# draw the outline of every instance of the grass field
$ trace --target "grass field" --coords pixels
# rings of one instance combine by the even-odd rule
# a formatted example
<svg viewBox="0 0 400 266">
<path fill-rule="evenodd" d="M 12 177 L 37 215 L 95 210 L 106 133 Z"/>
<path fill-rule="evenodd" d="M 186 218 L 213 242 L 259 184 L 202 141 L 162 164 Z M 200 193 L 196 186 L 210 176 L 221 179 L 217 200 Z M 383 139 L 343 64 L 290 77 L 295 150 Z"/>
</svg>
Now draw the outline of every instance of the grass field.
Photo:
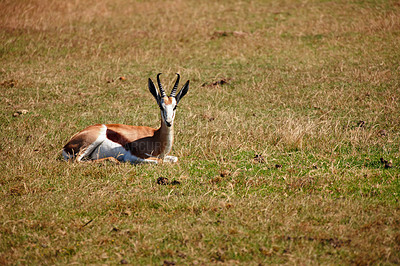
<svg viewBox="0 0 400 266">
<path fill-rule="evenodd" d="M 47 0 L 0 0 L 0 264 L 150 264 L 154 265 L 211 264 L 400 264 L 400 4 L 399 0 L 339 1 L 318 0 L 304 1 L 209 1 Z M 73 134 L 89 125 L 97 123 L 118 123 L 158 127 L 160 123 L 159 110 L 147 87 L 147 78 L 154 78 L 159 71 L 169 92 L 178 71 L 184 81 L 191 80 L 190 90 L 180 104 L 175 121 L 175 143 L 171 154 L 180 158 L 178 164 L 148 165 L 79 163 L 65 162 L 60 153 L 63 146 Z M 162 186 L 156 182 L 159 177 L 166 177 L 171 183 Z"/>
</svg>

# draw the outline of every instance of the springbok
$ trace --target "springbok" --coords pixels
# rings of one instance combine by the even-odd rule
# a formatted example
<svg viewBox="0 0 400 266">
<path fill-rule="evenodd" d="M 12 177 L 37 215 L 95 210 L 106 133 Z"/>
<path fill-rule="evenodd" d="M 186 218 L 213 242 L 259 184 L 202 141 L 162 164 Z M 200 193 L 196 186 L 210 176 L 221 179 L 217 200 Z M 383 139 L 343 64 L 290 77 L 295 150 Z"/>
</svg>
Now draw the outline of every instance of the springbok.
<svg viewBox="0 0 400 266">
<path fill-rule="evenodd" d="M 185 96 L 189 88 L 189 79 L 185 84 L 180 91 L 176 94 L 180 78 L 179 73 L 169 98 L 166 94 L 163 88 L 159 77 L 161 73 L 157 74 L 157 81 L 160 92 L 160 94 L 151 79 L 148 80 L 148 88 L 156 100 L 161 112 L 161 127 L 158 129 L 142 126 L 135 126 L 119 124 L 98 124 L 90 126 L 75 134 L 63 148 L 62 154 L 66 160 L 75 159 L 79 162 L 83 160 L 92 160 L 96 161 L 107 160 L 135 163 L 177 162 L 178 158 L 174 156 L 168 156 L 173 144 L 173 125 L 176 109 L 180 100 Z"/>
</svg>

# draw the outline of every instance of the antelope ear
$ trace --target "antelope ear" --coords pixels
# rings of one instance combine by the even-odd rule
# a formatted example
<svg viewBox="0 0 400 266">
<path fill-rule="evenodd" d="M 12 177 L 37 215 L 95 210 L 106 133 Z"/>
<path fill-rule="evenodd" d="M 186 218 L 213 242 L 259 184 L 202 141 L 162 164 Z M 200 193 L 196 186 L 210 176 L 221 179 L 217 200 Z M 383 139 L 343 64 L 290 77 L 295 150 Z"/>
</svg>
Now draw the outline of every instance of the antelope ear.
<svg viewBox="0 0 400 266">
<path fill-rule="evenodd" d="M 159 105 L 160 102 L 160 96 L 157 89 L 156 88 L 152 80 L 149 77 L 148 82 L 148 86 L 149 90 L 156 100 Z"/>
<path fill-rule="evenodd" d="M 189 89 L 189 80 L 188 80 L 179 92 L 175 98 L 176 98 L 176 100 L 177 104 L 178 104 L 182 97 L 186 95 Z"/>
</svg>

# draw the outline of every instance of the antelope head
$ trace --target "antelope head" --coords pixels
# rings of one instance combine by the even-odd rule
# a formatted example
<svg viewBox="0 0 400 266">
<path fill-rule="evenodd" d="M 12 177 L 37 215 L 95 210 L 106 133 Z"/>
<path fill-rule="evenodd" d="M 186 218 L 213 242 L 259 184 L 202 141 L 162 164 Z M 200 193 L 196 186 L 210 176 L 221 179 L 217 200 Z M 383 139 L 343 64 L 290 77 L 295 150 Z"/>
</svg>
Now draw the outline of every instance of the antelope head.
<svg viewBox="0 0 400 266">
<path fill-rule="evenodd" d="M 152 80 L 149 78 L 148 82 L 148 86 L 150 91 L 156 100 L 160 108 L 161 112 L 161 116 L 162 120 L 167 127 L 172 127 L 175 116 L 176 109 L 181 98 L 188 92 L 189 86 L 189 79 L 185 84 L 179 92 L 176 94 L 180 78 L 180 76 L 177 72 L 177 78 L 174 86 L 169 96 L 167 96 L 163 88 L 159 77 L 161 74 L 160 72 L 157 76 L 157 81 L 160 93 L 156 88 Z"/>
</svg>

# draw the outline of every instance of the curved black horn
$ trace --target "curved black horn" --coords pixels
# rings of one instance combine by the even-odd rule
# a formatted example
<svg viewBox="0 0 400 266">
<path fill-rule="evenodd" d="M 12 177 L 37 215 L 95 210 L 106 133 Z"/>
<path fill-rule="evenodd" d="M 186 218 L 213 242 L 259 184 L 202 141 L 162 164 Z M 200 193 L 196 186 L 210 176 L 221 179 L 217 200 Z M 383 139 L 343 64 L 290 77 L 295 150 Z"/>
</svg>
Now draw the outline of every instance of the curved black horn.
<svg viewBox="0 0 400 266">
<path fill-rule="evenodd" d="M 176 75 L 177 73 L 177 79 L 173 88 L 171 92 L 170 97 L 175 97 L 176 95 L 176 93 L 178 86 L 180 78 L 180 76 L 177 72 Z"/>
<path fill-rule="evenodd" d="M 157 81 L 160 91 L 161 95 L 161 99 L 162 98 L 166 96 L 166 94 L 164 90 L 160 81 L 159 76 L 163 73 L 158 73 L 157 77 Z"/>
</svg>

